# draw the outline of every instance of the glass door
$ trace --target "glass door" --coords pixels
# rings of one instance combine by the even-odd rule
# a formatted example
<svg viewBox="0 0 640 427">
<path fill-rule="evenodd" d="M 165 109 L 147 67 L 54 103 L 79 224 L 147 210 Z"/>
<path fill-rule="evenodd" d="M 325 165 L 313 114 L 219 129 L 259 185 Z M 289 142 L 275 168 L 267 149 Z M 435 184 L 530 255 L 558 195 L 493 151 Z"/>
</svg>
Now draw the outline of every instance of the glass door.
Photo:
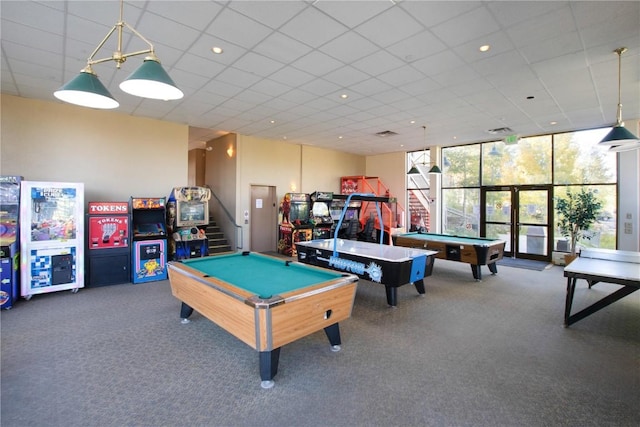
<svg viewBox="0 0 640 427">
<path fill-rule="evenodd" d="M 550 234 L 553 230 L 550 223 L 551 219 L 552 200 L 551 196 L 552 190 L 551 186 L 501 186 L 497 187 L 483 187 L 481 193 L 481 206 L 485 207 L 481 214 L 481 235 L 491 238 L 497 238 L 505 240 L 505 256 L 546 261 L 551 261 L 551 243 Z"/>
</svg>

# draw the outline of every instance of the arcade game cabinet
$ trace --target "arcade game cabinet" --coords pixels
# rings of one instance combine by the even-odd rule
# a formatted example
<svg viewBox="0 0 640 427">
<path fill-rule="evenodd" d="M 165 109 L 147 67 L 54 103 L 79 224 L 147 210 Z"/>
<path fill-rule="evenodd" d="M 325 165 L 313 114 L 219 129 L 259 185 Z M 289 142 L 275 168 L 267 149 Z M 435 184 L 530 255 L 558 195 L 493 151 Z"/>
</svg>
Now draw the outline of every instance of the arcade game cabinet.
<svg viewBox="0 0 640 427">
<path fill-rule="evenodd" d="M 21 296 L 28 300 L 35 294 L 39 294 L 70 289 L 74 293 L 84 286 L 84 183 L 36 182 L 22 181 L 21 186 L 20 213 L 20 232 Z"/>
<path fill-rule="evenodd" d="M 165 223 L 166 219 L 166 198 L 136 198 L 132 197 L 130 201 L 132 236 L 132 280 L 134 284 L 168 279 L 167 264 L 167 236 Z"/>
<path fill-rule="evenodd" d="M 212 196 L 209 188 L 201 187 L 175 187 L 169 196 L 167 204 L 167 228 L 169 239 L 169 259 L 174 260 L 208 256 L 208 241 L 204 228 L 209 224 L 209 209 L 208 202 Z"/>
<path fill-rule="evenodd" d="M 311 221 L 311 203 L 310 196 L 305 193 L 286 193 L 281 204 L 282 221 L 279 225 L 279 231 L 278 252 L 285 255 L 292 256 L 296 256 L 295 242 L 312 240 L 312 235 L 313 225 Z"/>
<path fill-rule="evenodd" d="M 10 309 L 19 297 L 19 253 L 20 249 L 19 240 L 19 218 L 20 184 L 23 178 L 19 176 L 3 176 L 0 176 L 0 309 Z"/>
<path fill-rule="evenodd" d="M 87 286 L 93 287 L 126 283 L 131 282 L 131 252 L 129 240 L 130 232 L 130 223 L 129 204 L 125 202 L 89 202 L 87 218 L 88 230 L 88 277 Z"/>
<path fill-rule="evenodd" d="M 333 199 L 333 192 L 321 192 L 317 191 L 311 194 L 312 210 L 312 221 L 314 226 L 313 231 L 313 239 L 324 239 L 332 237 L 331 232 L 332 226 L 334 221 L 330 212 L 330 206 Z"/>
</svg>

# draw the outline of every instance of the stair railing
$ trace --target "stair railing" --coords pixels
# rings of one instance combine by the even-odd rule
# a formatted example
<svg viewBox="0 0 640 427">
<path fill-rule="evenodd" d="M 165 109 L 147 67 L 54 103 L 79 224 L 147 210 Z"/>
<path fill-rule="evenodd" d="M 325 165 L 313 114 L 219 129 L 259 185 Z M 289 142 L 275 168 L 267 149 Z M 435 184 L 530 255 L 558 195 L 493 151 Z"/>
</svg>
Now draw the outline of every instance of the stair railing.
<svg viewBox="0 0 640 427">
<path fill-rule="evenodd" d="M 243 235 L 243 228 L 237 224 L 233 216 L 215 193 L 214 191 L 210 189 L 213 197 L 217 202 L 216 206 L 221 209 L 216 209 L 215 206 L 210 206 L 209 208 L 211 212 L 215 214 L 219 211 L 221 211 L 226 219 L 227 226 L 221 223 L 220 226 L 222 230 L 227 230 L 231 227 L 234 228 L 233 237 L 232 248 L 234 245 L 236 249 L 242 249 Z M 214 215 L 217 221 L 220 216 L 221 215 Z"/>
</svg>

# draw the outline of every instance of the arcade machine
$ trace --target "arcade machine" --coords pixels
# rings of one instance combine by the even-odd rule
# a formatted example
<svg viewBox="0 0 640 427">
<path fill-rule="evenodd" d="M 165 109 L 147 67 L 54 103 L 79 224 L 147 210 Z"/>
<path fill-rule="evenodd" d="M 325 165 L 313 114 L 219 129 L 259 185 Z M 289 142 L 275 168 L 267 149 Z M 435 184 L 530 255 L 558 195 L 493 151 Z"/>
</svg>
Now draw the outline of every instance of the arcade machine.
<svg viewBox="0 0 640 427">
<path fill-rule="evenodd" d="M 331 237 L 331 231 L 334 221 L 330 212 L 330 205 L 333 199 L 333 192 L 321 192 L 317 191 L 311 194 L 312 210 L 312 221 L 314 226 L 313 231 L 313 239 L 325 239 Z"/>
<path fill-rule="evenodd" d="M 132 197 L 130 202 L 132 237 L 131 247 L 132 253 L 132 263 L 131 280 L 134 284 L 155 281 L 168 279 L 167 266 L 167 236 L 165 223 L 166 219 L 166 198 L 136 198 Z"/>
<path fill-rule="evenodd" d="M 70 290 L 75 293 L 84 286 L 84 183 L 36 182 L 22 181 L 21 186 L 20 213 L 20 232 L 21 296 L 29 300 L 33 295 L 64 290 Z"/>
<path fill-rule="evenodd" d="M 358 200 L 350 200 L 347 202 L 347 195 L 341 194 L 334 194 L 333 199 L 330 205 L 330 212 L 333 222 L 333 223 L 330 233 L 332 238 L 336 228 L 340 227 L 338 235 L 339 238 L 350 239 L 355 239 L 360 228 L 360 221 L 359 219 L 362 202 Z M 339 221 L 342 216 L 343 222 Z M 345 203 L 347 206 L 345 209 Z"/>
<path fill-rule="evenodd" d="M 20 249 L 19 240 L 19 220 L 20 184 L 23 178 L 19 176 L 0 176 L 0 309 L 10 309 L 19 297 L 19 253 Z"/>
<path fill-rule="evenodd" d="M 130 223 L 129 204 L 125 202 L 89 202 L 87 218 L 88 230 L 88 249 L 87 253 L 88 263 L 88 279 L 87 286 L 93 287 L 126 283 L 130 282 L 131 276 L 131 252 L 129 242 L 129 227 Z"/>
<path fill-rule="evenodd" d="M 169 259 L 177 261 L 188 258 L 208 256 L 208 241 L 204 228 L 197 228 L 207 226 L 209 222 L 209 211 L 208 202 L 212 196 L 209 188 L 201 187 L 175 187 L 169 196 L 167 203 L 167 228 L 169 239 Z"/>
<path fill-rule="evenodd" d="M 311 222 L 310 212 L 311 204 L 310 196 L 305 193 L 286 193 L 281 204 L 282 220 L 279 226 L 279 231 L 278 252 L 290 256 L 296 256 L 295 242 L 307 241 L 312 239 L 313 224 Z"/>
</svg>

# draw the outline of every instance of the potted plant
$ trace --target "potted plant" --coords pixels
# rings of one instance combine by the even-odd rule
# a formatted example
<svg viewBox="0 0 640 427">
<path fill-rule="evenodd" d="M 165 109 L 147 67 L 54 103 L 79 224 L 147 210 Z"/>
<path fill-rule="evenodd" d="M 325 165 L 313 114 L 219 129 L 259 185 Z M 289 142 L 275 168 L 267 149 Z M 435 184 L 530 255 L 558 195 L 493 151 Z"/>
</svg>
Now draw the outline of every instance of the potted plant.
<svg viewBox="0 0 640 427">
<path fill-rule="evenodd" d="M 557 225 L 563 236 L 569 238 L 570 255 L 565 256 L 567 263 L 573 260 L 577 255 L 577 242 L 581 239 L 591 240 L 591 235 L 585 234 L 597 220 L 597 216 L 603 204 L 597 198 L 594 191 L 581 188 L 581 192 L 573 193 L 568 189 L 565 197 L 560 197 L 556 198 L 556 210 L 558 214 Z"/>
</svg>

